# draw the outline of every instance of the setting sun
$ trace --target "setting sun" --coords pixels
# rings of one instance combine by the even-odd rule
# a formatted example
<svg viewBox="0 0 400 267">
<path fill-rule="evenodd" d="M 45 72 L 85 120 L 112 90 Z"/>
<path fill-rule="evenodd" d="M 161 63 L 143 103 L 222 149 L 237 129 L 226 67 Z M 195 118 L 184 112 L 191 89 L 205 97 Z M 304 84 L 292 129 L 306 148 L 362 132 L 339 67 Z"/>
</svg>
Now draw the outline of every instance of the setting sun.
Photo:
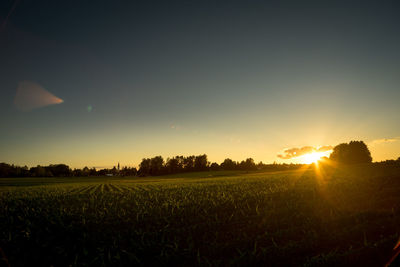
<svg viewBox="0 0 400 267">
<path fill-rule="evenodd" d="M 47 0 L 27 1 L 0 0 L 0 164 L 0 266 L 87 266 L 181 266 L 211 265 L 270 266 L 400 266 L 400 184 L 400 67 L 400 1 L 311 1 L 184 1 L 57 1 L 56 5 Z"/>
<path fill-rule="evenodd" d="M 322 157 L 327 156 L 327 153 L 325 152 L 311 152 L 313 153 L 306 154 L 302 156 L 302 163 L 309 164 L 318 162 Z"/>
</svg>

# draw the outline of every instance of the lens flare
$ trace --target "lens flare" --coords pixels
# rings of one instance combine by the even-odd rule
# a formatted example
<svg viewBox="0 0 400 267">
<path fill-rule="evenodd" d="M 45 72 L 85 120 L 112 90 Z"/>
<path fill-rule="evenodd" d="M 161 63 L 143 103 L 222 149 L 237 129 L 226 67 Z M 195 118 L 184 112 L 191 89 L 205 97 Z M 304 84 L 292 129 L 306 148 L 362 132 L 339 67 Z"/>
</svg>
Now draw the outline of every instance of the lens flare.
<svg viewBox="0 0 400 267">
<path fill-rule="evenodd" d="M 21 111 L 30 111 L 34 109 L 56 104 L 60 104 L 64 102 L 63 100 L 57 97 L 46 90 L 38 84 L 33 82 L 27 81 L 22 81 L 24 82 L 19 82 L 15 98 L 14 103 L 17 109 Z"/>
</svg>

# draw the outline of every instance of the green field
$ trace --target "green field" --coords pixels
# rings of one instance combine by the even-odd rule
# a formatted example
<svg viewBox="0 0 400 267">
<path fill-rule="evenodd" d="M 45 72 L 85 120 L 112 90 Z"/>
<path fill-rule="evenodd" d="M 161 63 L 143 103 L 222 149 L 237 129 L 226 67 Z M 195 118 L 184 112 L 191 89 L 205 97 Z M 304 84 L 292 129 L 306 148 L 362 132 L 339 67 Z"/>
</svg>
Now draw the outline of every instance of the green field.
<svg viewBox="0 0 400 267">
<path fill-rule="evenodd" d="M 0 236 L 3 262 L 7 261 L 12 266 L 67 266 L 72 265 L 111 266 L 155 266 L 164 265 L 187 266 L 201 265 L 224 266 L 230 265 L 243 266 L 255 265 L 266 266 L 362 266 L 381 266 L 390 259 L 392 249 L 400 235 L 400 168 L 365 165 L 337 168 L 329 167 L 311 168 L 295 171 L 262 173 L 258 172 L 204 172 L 160 177 L 128 178 L 124 177 L 92 178 L 0 178 Z"/>
</svg>

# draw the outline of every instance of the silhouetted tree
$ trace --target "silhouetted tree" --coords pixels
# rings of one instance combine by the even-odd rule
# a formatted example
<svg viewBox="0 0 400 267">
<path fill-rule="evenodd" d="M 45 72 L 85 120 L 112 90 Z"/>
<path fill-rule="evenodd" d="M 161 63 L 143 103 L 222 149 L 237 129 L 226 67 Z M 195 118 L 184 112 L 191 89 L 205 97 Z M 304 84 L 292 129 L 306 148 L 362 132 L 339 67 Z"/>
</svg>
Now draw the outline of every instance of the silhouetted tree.
<svg viewBox="0 0 400 267">
<path fill-rule="evenodd" d="M 90 169 L 86 166 L 82 169 L 81 174 L 83 176 L 89 176 L 90 172 Z"/>
<path fill-rule="evenodd" d="M 170 174 L 182 172 L 198 171 L 217 170 L 257 170 L 255 169 L 271 171 L 294 169 L 300 168 L 303 164 L 264 164 L 261 162 L 256 165 L 253 159 L 249 158 L 239 163 L 228 158 L 223 161 L 220 166 L 217 162 L 210 164 L 207 159 L 207 154 L 195 156 L 193 155 L 187 157 L 179 156 L 167 159 L 166 164 L 160 155 L 152 158 L 143 158 L 139 166 L 139 171 L 135 168 L 124 167 L 119 171 L 115 166 L 111 169 L 105 169 L 97 170 L 93 168 L 84 167 L 83 169 L 77 169 L 71 170 L 66 164 L 58 164 L 46 166 L 39 166 L 33 167 L 28 170 L 27 166 L 21 167 L 4 163 L 0 163 L 0 177 L 49 177 L 56 176 L 60 177 L 73 176 L 77 177 L 92 176 L 105 176 L 110 174 L 114 175 L 129 176 L 133 176 L 137 175 L 141 176 Z M 395 165 L 400 164 L 400 159 L 382 162 L 381 164 L 390 164 Z"/>
<path fill-rule="evenodd" d="M 366 144 L 362 141 L 352 141 L 349 143 L 343 143 L 338 145 L 334 147 L 333 151 L 330 156 L 330 160 L 340 163 L 348 164 L 363 163 L 368 163 L 372 162 L 372 158 L 369 150 Z"/>
<path fill-rule="evenodd" d="M 178 167 L 179 171 L 183 171 L 184 165 L 184 156 L 176 156 L 175 159 L 176 159 L 178 163 Z"/>
<path fill-rule="evenodd" d="M 207 170 L 208 166 L 208 164 L 207 155 L 205 154 L 197 156 L 196 156 L 194 160 L 194 170 L 198 171 L 202 171 Z"/>
<path fill-rule="evenodd" d="M 245 170 L 255 170 L 256 168 L 256 166 L 253 159 L 252 158 L 248 158 L 248 159 L 245 160 L 247 161 L 242 161 L 240 164 L 240 169 Z"/>
<path fill-rule="evenodd" d="M 237 163 L 234 161 L 228 158 L 224 160 L 225 161 L 221 163 L 221 168 L 225 170 L 233 170 L 237 168 Z"/>
<path fill-rule="evenodd" d="M 0 177 L 22 177 L 29 176 L 29 174 L 28 167 L 26 166 L 23 167 L 11 165 L 4 163 L 0 163 Z"/>
<path fill-rule="evenodd" d="M 148 158 L 143 158 L 139 166 L 139 170 L 138 174 L 141 176 L 151 175 L 150 174 L 150 161 L 152 161 Z"/>
<path fill-rule="evenodd" d="M 189 157 L 184 157 L 183 160 L 183 167 L 185 171 L 194 171 L 194 166 L 195 156 L 187 156 Z"/>
<path fill-rule="evenodd" d="M 214 171 L 216 171 L 220 169 L 220 167 L 218 163 L 214 162 L 210 165 L 210 169 Z"/>
<path fill-rule="evenodd" d="M 51 172 L 47 169 L 46 168 L 39 165 L 36 167 L 34 167 L 30 168 L 29 172 L 31 176 L 36 177 L 49 177 L 53 176 Z"/>
<path fill-rule="evenodd" d="M 153 175 L 160 175 L 164 173 L 164 161 L 162 157 L 163 156 L 157 156 L 153 158 L 151 158 L 150 163 L 150 174 Z"/>
<path fill-rule="evenodd" d="M 27 166 L 22 167 L 16 166 L 15 169 L 15 176 L 18 177 L 25 177 L 29 176 L 29 170 Z"/>
<path fill-rule="evenodd" d="M 182 165 L 179 158 L 177 157 L 173 157 L 175 158 L 168 158 L 166 164 L 166 172 L 171 174 L 174 173 L 178 173 L 182 171 Z"/>
<path fill-rule="evenodd" d="M 110 174 L 112 174 L 114 176 L 118 175 L 118 168 L 117 170 L 116 166 L 112 166 L 114 167 L 110 170 Z"/>
<path fill-rule="evenodd" d="M 137 169 L 132 167 L 123 167 L 120 172 L 120 175 L 123 176 L 136 176 L 137 174 Z"/>
<path fill-rule="evenodd" d="M 93 167 L 89 169 L 89 176 L 96 176 L 97 174 L 96 168 Z"/>
<path fill-rule="evenodd" d="M 7 177 L 10 171 L 10 165 L 5 163 L 0 163 L 0 177 Z"/>
<path fill-rule="evenodd" d="M 106 169 L 101 169 L 97 171 L 97 175 L 100 176 L 105 176 L 110 172 Z"/>
<path fill-rule="evenodd" d="M 71 172 L 70 167 L 64 164 L 58 164 L 54 165 L 50 165 L 43 168 L 45 168 L 47 172 L 52 174 L 52 176 L 61 177 L 71 176 Z"/>
</svg>

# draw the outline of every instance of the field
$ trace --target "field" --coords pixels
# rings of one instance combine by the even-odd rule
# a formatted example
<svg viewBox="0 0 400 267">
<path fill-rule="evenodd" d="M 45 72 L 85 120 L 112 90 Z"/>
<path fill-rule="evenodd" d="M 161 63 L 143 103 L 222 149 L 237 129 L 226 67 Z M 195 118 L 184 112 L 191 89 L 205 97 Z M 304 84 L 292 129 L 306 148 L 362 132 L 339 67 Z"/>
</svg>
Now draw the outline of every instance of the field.
<svg viewBox="0 0 400 267">
<path fill-rule="evenodd" d="M 164 265 L 187 266 L 247 266 L 251 265 L 270 266 L 382 266 L 391 258 L 392 250 L 400 235 L 400 168 L 366 165 L 339 168 L 323 166 L 284 172 L 208 172 L 159 177 L 129 178 L 123 177 L 91 178 L 30 178 L 0 179 L 0 241 L 2 262 L 11 266 L 82 266 L 155 266 Z"/>
</svg>

